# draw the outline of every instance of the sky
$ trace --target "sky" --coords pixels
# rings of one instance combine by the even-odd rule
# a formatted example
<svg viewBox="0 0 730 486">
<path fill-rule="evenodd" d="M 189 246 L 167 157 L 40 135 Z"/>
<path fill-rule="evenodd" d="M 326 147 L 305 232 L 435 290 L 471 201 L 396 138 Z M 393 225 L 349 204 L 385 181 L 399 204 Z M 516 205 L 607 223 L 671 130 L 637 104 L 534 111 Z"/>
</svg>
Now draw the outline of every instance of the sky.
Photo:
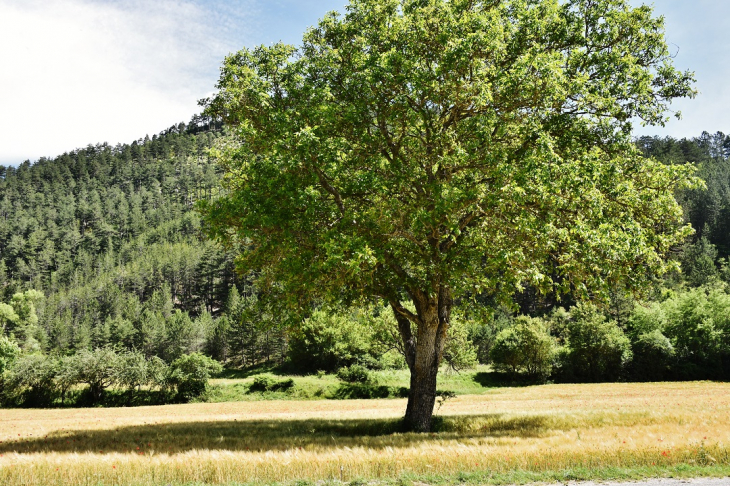
<svg viewBox="0 0 730 486">
<path fill-rule="evenodd" d="M 347 0 L 0 0 L 0 165 L 13 165 L 44 156 L 51 157 L 95 143 L 127 143 L 159 132 L 200 112 L 196 101 L 213 93 L 224 56 L 242 48 L 282 41 L 297 45 L 304 31 L 330 10 L 343 11 Z M 676 102 L 673 108 L 682 112 L 682 120 L 669 122 L 666 127 L 637 128 L 636 134 L 682 137 L 698 136 L 703 130 L 730 132 L 730 83 L 730 74 L 730 0 L 654 0 L 655 12 L 666 17 L 666 38 L 675 55 L 675 67 L 695 71 L 700 94 L 696 99 Z"/>
</svg>

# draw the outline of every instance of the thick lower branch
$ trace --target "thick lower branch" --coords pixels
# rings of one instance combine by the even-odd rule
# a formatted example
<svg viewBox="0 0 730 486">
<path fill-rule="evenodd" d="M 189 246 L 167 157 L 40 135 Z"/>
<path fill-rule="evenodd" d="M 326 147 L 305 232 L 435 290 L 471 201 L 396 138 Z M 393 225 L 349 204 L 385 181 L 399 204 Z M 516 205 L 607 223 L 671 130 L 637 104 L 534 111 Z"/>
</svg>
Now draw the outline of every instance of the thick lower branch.
<svg viewBox="0 0 730 486">
<path fill-rule="evenodd" d="M 416 342 L 411 329 L 411 320 L 399 311 L 400 305 L 391 302 L 391 306 L 396 320 L 403 345 L 403 354 L 411 372 L 413 371 L 415 365 L 416 353 Z"/>
</svg>

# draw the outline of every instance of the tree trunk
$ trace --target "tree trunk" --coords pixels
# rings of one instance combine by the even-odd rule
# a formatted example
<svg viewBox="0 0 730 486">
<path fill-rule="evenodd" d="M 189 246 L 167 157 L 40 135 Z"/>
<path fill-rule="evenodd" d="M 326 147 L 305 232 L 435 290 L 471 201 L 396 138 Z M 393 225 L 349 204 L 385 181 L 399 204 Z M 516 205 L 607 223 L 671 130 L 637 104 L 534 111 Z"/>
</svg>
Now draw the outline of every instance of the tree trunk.
<svg viewBox="0 0 730 486">
<path fill-rule="evenodd" d="M 428 295 L 422 292 L 412 292 L 412 298 L 416 308 L 416 314 L 410 313 L 397 302 L 391 302 L 403 344 L 403 350 L 411 375 L 409 395 L 404 421 L 405 430 L 417 432 L 430 432 L 437 390 L 437 377 L 449 326 L 452 301 L 449 290 L 442 287 L 437 296 Z M 411 323 L 416 324 L 416 337 L 412 332 Z"/>
</svg>

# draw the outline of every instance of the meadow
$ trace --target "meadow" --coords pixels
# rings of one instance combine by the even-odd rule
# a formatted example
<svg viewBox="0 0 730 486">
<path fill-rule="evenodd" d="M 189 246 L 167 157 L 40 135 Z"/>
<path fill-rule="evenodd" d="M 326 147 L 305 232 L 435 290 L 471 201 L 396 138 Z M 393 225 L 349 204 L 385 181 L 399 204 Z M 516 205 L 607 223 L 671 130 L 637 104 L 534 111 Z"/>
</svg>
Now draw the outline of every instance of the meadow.
<svg viewBox="0 0 730 486">
<path fill-rule="evenodd" d="M 333 374 L 307 375 L 289 375 L 276 368 L 262 367 L 246 371 L 226 370 L 218 377 L 210 380 L 210 387 L 203 400 L 210 402 L 216 402 L 272 400 L 345 399 L 372 398 L 403 398 L 407 395 L 410 378 L 408 369 L 392 369 L 369 372 L 369 378 L 366 383 L 345 383 Z M 444 367 L 439 378 L 439 390 L 447 390 L 458 395 L 469 395 L 487 393 L 492 387 L 515 383 L 505 375 L 494 373 L 488 365 L 478 365 L 473 369 L 456 372 Z M 273 382 L 284 382 L 291 379 L 292 386 L 285 389 L 263 392 L 251 388 L 255 378 L 266 377 Z"/>
<path fill-rule="evenodd" d="M 690 383 L 563 385 L 493 388 L 480 395 L 463 395 L 446 401 L 439 410 L 433 434 L 399 433 L 399 419 L 405 407 L 405 400 L 271 400 L 109 409 L 2 410 L 0 417 L 0 485 L 115 485 L 254 484 L 327 482 L 360 485 L 368 482 L 406 485 L 416 482 L 432 484 L 463 483 L 510 483 L 661 476 L 730 475 L 730 384 L 696 382 Z"/>
</svg>

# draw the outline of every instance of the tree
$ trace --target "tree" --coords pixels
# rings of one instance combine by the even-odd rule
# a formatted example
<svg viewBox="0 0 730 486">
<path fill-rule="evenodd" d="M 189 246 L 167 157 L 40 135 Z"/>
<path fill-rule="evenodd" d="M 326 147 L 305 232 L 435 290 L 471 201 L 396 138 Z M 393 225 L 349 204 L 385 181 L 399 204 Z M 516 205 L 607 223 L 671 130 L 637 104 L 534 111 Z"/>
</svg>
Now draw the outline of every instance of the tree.
<svg viewBox="0 0 730 486">
<path fill-rule="evenodd" d="M 243 270 L 259 270 L 261 289 L 272 288 L 300 306 L 320 297 L 339 300 L 380 297 L 393 308 L 412 377 L 404 424 L 411 430 L 429 431 L 435 401 L 437 377 L 455 298 L 484 292 L 505 299 L 527 283 L 542 291 L 568 291 L 580 296 L 622 283 L 633 289 L 669 266 L 662 256 L 689 233 L 673 195 L 677 188 L 693 184 L 690 168 L 644 159 L 630 138 L 633 120 L 662 125 L 670 100 L 693 95 L 693 75 L 675 70 L 663 36 L 663 19 L 653 17 L 650 6 L 631 7 L 626 0 L 351 0 L 344 17 L 332 12 L 306 33 L 300 48 L 280 44 L 241 51 L 226 58 L 215 96 L 205 102 L 207 113 L 234 128 L 232 137 L 215 150 L 226 173 L 224 197 L 203 206 L 212 236 L 248 247 L 238 260 Z"/>
<path fill-rule="evenodd" d="M 97 403 L 102 399 L 105 390 L 116 383 L 118 378 L 118 370 L 120 366 L 120 357 L 112 348 L 98 348 L 93 351 L 83 350 L 74 356 L 74 366 L 76 370 L 78 382 L 88 384 L 91 397 L 93 403 Z"/>
<path fill-rule="evenodd" d="M 20 354 L 20 349 L 15 342 L 4 336 L 0 335 L 0 387 L 1 387 L 4 375 L 12 366 Z"/>
<path fill-rule="evenodd" d="M 491 351 L 492 359 L 497 366 L 509 370 L 514 377 L 518 371 L 524 371 L 529 378 L 536 379 L 545 379 L 550 375 L 556 350 L 554 339 L 550 335 L 548 327 L 542 319 L 521 316 L 516 319 L 515 325 L 503 330 L 498 333 Z"/>
<path fill-rule="evenodd" d="M 171 385 L 175 387 L 179 398 L 187 401 L 200 395 L 206 390 L 210 376 L 221 372 L 223 368 L 221 364 L 208 357 L 196 352 L 191 354 L 182 356 L 170 364 L 168 380 Z"/>
<path fill-rule="evenodd" d="M 19 319 L 19 317 L 12 306 L 4 303 L 0 303 L 0 335 L 4 335 L 7 328 L 8 329 L 12 330 L 11 326 L 15 324 Z"/>
<path fill-rule="evenodd" d="M 564 355 L 566 362 L 562 367 L 566 379 L 596 382 L 605 381 L 615 381 L 620 378 L 632 359 L 631 343 L 620 327 L 613 321 L 607 321 L 605 316 L 593 305 L 580 303 L 570 311 L 570 320 L 568 324 L 568 334 L 569 348 Z"/>
</svg>

